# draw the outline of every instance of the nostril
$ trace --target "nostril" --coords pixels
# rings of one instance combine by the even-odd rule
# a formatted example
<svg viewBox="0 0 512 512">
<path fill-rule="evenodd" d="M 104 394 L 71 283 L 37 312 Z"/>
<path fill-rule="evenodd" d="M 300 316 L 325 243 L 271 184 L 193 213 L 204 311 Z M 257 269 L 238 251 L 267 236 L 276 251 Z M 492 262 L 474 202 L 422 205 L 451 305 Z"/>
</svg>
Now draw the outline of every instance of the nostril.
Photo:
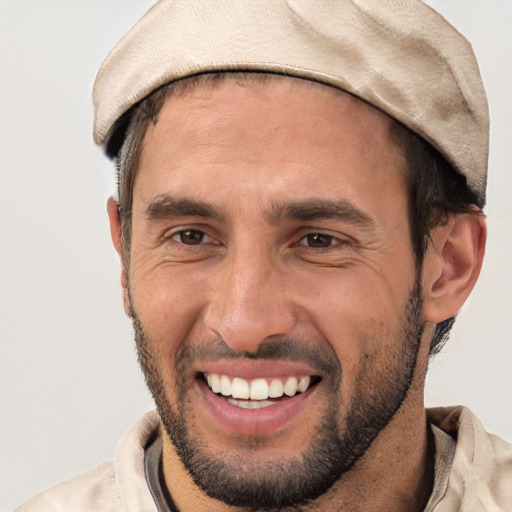
<svg viewBox="0 0 512 512">
<path fill-rule="evenodd" d="M 238 291 L 231 290 L 225 293 L 220 292 L 212 298 L 206 307 L 203 318 L 204 326 L 210 331 L 221 338 L 234 351 L 256 352 L 263 342 L 271 338 L 290 335 L 295 326 L 296 318 L 292 305 L 280 296 L 278 291 L 274 292 L 275 287 L 268 283 L 266 285 L 234 286 Z"/>
</svg>

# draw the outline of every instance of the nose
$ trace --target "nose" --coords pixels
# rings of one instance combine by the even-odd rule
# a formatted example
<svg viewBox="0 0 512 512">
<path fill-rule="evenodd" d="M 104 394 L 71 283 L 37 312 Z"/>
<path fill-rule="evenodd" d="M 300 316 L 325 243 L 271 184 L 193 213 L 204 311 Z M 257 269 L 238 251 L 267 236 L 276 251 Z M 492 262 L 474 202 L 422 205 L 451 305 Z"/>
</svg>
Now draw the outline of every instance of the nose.
<svg viewBox="0 0 512 512">
<path fill-rule="evenodd" d="M 278 268 L 270 255 L 259 251 L 248 249 L 225 257 L 212 282 L 211 297 L 206 309 L 205 320 L 206 327 L 220 336 L 233 350 L 255 352 L 262 342 L 273 336 L 289 334 L 293 330 L 295 319 L 292 302 L 286 280 L 286 273 Z"/>
</svg>

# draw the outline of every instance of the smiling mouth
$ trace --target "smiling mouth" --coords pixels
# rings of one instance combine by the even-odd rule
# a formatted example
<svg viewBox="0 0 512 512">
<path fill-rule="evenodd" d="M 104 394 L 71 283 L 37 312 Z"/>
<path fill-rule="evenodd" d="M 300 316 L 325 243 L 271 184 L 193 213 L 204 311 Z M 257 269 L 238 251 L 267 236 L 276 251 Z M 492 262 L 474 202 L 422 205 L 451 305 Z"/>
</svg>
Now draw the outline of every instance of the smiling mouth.
<svg viewBox="0 0 512 512">
<path fill-rule="evenodd" d="M 297 395 L 305 392 L 312 387 L 320 382 L 321 378 L 315 375 L 309 376 L 277 378 L 259 378 L 248 380 L 238 377 L 231 378 L 225 375 L 213 373 L 203 373 L 202 378 L 212 392 L 223 398 L 229 403 L 234 406 L 245 409 L 258 409 L 275 405 L 284 400 L 290 399 Z"/>
</svg>

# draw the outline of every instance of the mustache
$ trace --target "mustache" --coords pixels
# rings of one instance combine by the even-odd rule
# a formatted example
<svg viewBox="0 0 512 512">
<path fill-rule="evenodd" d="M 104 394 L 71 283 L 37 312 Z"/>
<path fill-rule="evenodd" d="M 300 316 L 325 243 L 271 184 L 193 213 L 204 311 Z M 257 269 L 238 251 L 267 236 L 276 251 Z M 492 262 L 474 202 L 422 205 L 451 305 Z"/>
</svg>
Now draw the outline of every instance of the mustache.
<svg viewBox="0 0 512 512">
<path fill-rule="evenodd" d="M 232 349 L 219 335 L 218 336 L 198 345 L 190 340 L 185 342 L 179 351 L 175 362 L 176 370 L 183 371 L 184 368 L 189 368 L 197 362 L 212 362 L 221 359 L 228 359 L 235 360 L 242 359 L 272 361 L 306 362 L 310 366 L 318 370 L 321 375 L 335 375 L 341 373 L 341 365 L 331 346 L 327 344 L 320 346 L 297 337 L 287 336 L 273 336 L 261 342 L 256 351 L 241 351 Z"/>
</svg>

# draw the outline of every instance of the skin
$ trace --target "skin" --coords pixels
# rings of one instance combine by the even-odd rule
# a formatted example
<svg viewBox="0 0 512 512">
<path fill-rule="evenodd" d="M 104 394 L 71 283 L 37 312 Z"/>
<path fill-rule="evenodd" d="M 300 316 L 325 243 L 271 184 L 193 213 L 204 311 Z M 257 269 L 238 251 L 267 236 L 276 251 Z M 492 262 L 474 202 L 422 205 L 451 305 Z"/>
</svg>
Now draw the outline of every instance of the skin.
<svg viewBox="0 0 512 512">
<path fill-rule="evenodd" d="M 390 117 L 339 90 L 295 79 L 282 79 L 263 84 L 242 85 L 229 81 L 213 87 L 199 84 L 182 96 L 168 98 L 156 125 L 148 128 L 134 187 L 132 239 L 129 268 L 123 268 L 122 281 L 125 292 L 130 286 L 131 304 L 152 343 L 151 350 L 162 374 L 167 399 L 171 404 L 186 403 L 193 434 L 208 446 L 209 453 L 251 454 L 252 471 L 262 471 L 262 463 L 291 460 L 311 440 L 335 390 L 332 379 L 323 378 L 307 406 L 275 431 L 259 436 L 257 448 L 250 451 L 250 434 L 225 432 L 205 409 L 195 385 L 197 371 L 184 371 L 187 394 L 179 399 L 173 372 L 177 358 L 187 345 L 202 347 L 220 338 L 235 352 L 255 352 L 268 340 L 293 337 L 334 356 L 343 371 L 338 385 L 344 394 L 336 422 L 342 432 L 364 368 L 374 378 L 376 389 L 385 385 L 399 353 L 392 334 L 399 330 L 399 318 L 415 281 L 416 271 L 409 230 L 403 156 L 389 138 Z M 432 453 L 428 447 L 428 431 L 423 402 L 423 390 L 433 325 L 455 314 L 471 291 L 480 270 L 486 237 L 483 215 L 456 215 L 434 230 L 421 277 L 423 296 L 423 332 L 411 385 L 401 407 L 381 431 L 358 463 L 312 504 L 308 510 L 388 510 L 401 511 L 422 510 L 432 487 Z M 164 437 L 164 477 L 178 510 L 236 510 L 207 496 L 192 480 L 168 438 Z M 356 223 L 351 216 L 305 220 L 271 217 L 276 207 L 300 201 L 346 204 L 368 221 Z M 153 219 L 147 209 L 164 196 L 207 202 L 219 214 L 218 218 L 170 213 Z M 113 243 L 121 255 L 122 249 L 117 204 L 111 198 L 108 205 Z M 206 233 L 199 245 L 185 245 L 179 233 L 188 228 Z M 309 247 L 307 236 L 318 232 L 328 236 L 328 247 Z"/>
</svg>

